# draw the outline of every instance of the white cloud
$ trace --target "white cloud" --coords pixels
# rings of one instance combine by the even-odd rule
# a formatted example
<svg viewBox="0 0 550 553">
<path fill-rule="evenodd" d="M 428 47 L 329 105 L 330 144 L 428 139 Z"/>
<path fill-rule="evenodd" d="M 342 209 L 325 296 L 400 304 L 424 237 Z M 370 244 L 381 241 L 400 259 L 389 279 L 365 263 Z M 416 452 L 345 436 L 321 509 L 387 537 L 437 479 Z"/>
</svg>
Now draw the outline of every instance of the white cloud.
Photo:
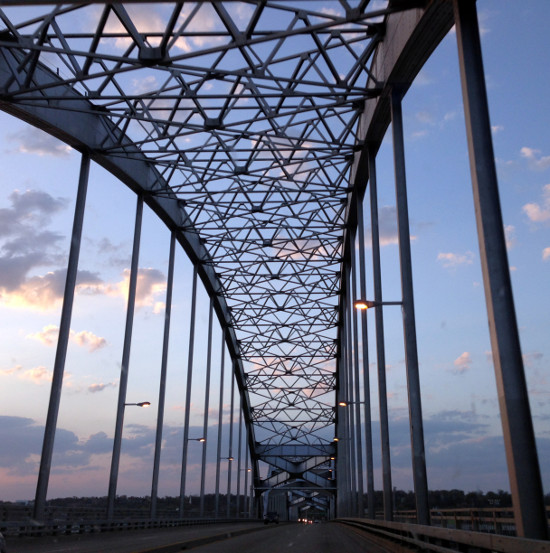
<svg viewBox="0 0 550 553">
<path fill-rule="evenodd" d="M 87 347 L 89 352 L 92 352 L 105 346 L 107 342 L 106 342 L 105 338 L 100 337 L 89 331 L 84 331 L 76 332 L 72 330 L 70 332 L 70 339 L 80 347 Z M 59 333 L 59 328 L 55 325 L 47 325 L 39 332 L 32 334 L 27 334 L 27 338 L 35 339 L 48 346 L 52 346 L 56 345 Z"/>
<path fill-rule="evenodd" d="M 24 371 L 21 376 L 22 379 L 29 380 L 36 384 L 39 384 L 51 382 L 53 377 L 53 371 L 47 369 L 43 365 L 35 368 Z"/>
<path fill-rule="evenodd" d="M 550 167 L 550 156 L 541 156 L 540 150 L 535 149 L 528 147 L 522 147 L 520 151 L 521 156 L 527 159 L 529 164 L 530 168 L 538 170 L 542 170 L 546 169 Z"/>
<path fill-rule="evenodd" d="M 91 393 L 95 393 L 103 391 L 107 388 L 111 387 L 115 388 L 117 386 L 117 382 L 113 382 L 109 383 L 95 383 L 88 386 L 88 391 Z"/>
<path fill-rule="evenodd" d="M 490 127 L 492 128 L 491 129 L 493 134 L 496 134 L 503 131 L 504 130 L 504 126 L 500 125 L 494 125 Z"/>
<path fill-rule="evenodd" d="M 55 307 L 63 298 L 66 275 L 66 270 L 57 270 L 48 272 L 44 276 L 39 275 L 27 278 L 22 275 L 16 287 L 7 287 L 5 283 L 0 282 L 0 303 L 12 308 L 34 309 L 43 311 Z M 81 288 L 88 289 L 92 286 L 96 287 L 101 281 L 96 275 L 87 271 L 79 271 L 78 276 L 77 290 Z M 0 266 L 3 264 L 0 258 Z"/>
<path fill-rule="evenodd" d="M 71 339 L 78 345 L 82 347 L 87 347 L 89 352 L 93 352 L 105 346 L 107 342 L 106 342 L 105 338 L 98 336 L 93 333 L 89 331 L 81 331 L 77 333 L 71 331 Z"/>
<path fill-rule="evenodd" d="M 56 138 L 39 129 L 28 125 L 22 130 L 12 134 L 8 138 L 18 145 L 16 150 L 21 153 L 26 153 L 35 154 L 41 156 L 47 156 L 64 157 L 69 155 L 72 151 L 71 147 L 61 142 Z"/>
<path fill-rule="evenodd" d="M 155 307 L 156 302 L 156 296 L 165 292 L 166 288 L 166 277 L 161 271 L 151 268 L 140 268 L 138 274 L 136 296 L 136 306 L 140 307 L 147 306 L 151 306 Z M 114 297 L 120 297 L 127 298 L 129 289 L 130 269 L 125 269 L 123 273 L 123 279 L 115 284 L 104 285 L 99 287 L 98 291 Z"/>
<path fill-rule="evenodd" d="M 394 244 L 398 244 L 399 240 L 398 235 L 396 206 L 384 206 L 379 209 L 379 225 L 380 245 L 385 246 Z M 369 243 L 371 239 L 371 233 L 369 228 L 367 235 L 367 243 Z M 411 240 L 415 240 L 416 236 L 411 236 Z"/>
<path fill-rule="evenodd" d="M 506 225 L 504 229 L 505 232 L 506 246 L 508 250 L 512 249 L 516 244 L 515 231 L 515 227 L 512 225 Z"/>
<path fill-rule="evenodd" d="M 472 363 L 471 356 L 469 352 L 463 352 L 453 363 L 455 368 L 453 372 L 460 374 L 464 373 L 470 369 Z"/>
<path fill-rule="evenodd" d="M 55 325 L 46 325 L 40 332 L 29 334 L 25 337 L 37 340 L 43 344 L 48 346 L 52 346 L 56 344 L 59 332 L 59 327 Z"/>
<path fill-rule="evenodd" d="M 546 261 L 550 260 L 550 247 L 547 247 L 543 249 L 542 256 L 543 260 Z"/>
<path fill-rule="evenodd" d="M 463 254 L 455 253 L 447 252 L 449 253 L 439 253 L 437 259 L 442 262 L 443 268 L 451 268 L 453 269 L 459 266 L 473 264 L 474 254 L 471 252 L 467 252 Z"/>
<path fill-rule="evenodd" d="M 524 212 L 532 222 L 545 222 L 550 220 L 550 184 L 546 184 L 543 188 L 541 203 L 529 203 L 524 205 L 522 209 Z"/>
<path fill-rule="evenodd" d="M 146 76 L 148 77 L 137 79 L 133 79 L 132 82 L 133 93 L 139 95 L 147 93 L 158 89 L 159 87 L 156 77 L 153 75 Z"/>
</svg>

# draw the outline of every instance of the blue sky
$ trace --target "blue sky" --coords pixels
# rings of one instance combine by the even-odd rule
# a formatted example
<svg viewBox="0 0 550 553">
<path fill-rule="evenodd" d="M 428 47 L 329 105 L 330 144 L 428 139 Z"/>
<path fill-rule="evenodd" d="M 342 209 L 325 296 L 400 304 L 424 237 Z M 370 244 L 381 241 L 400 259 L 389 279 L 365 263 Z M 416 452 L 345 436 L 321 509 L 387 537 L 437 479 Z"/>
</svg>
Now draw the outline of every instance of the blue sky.
<svg viewBox="0 0 550 553">
<path fill-rule="evenodd" d="M 452 31 L 426 64 L 403 102 L 418 342 L 430 488 L 508 489 L 487 325 L 465 135 L 455 36 Z M 4 322 L 0 352 L 0 443 L 9 445 L 0 450 L 0 500 L 33 498 L 55 348 L 55 332 L 59 323 L 63 268 L 66 262 L 79 166 L 79 155 L 45 134 L 5 114 L 0 114 L 0 314 Z M 546 116 L 550 111 L 550 39 L 545 27 L 550 18 L 550 5 L 546 0 L 506 2 L 478 0 L 496 159 L 517 313 L 545 490 L 550 493 L 550 384 L 548 330 L 550 267 L 550 133 Z M 125 315 L 125 288 L 130 259 L 135 209 L 135 196 L 101 168 L 92 165 L 80 269 L 49 496 L 106 495 Z M 140 278 L 127 401 L 152 401 L 152 409 L 127 409 L 119 493 L 148 495 L 150 487 L 169 237 L 162 224 L 146 209 L 140 261 Z M 182 251 L 177 254 L 165 434 L 160 495 L 178 494 L 189 322 L 189 294 L 192 270 Z M 400 307 L 385 308 L 390 429 L 394 486 L 412 490 Z M 384 300 L 400 300 L 390 128 L 377 160 L 383 238 L 382 259 Z M 191 435 L 201 432 L 208 297 L 200 289 Z M 215 437 L 221 333 L 216 326 L 210 425 Z M 200 443 L 190 443 L 189 491 L 197 492 Z M 377 402 L 373 399 L 376 488 L 380 488 Z M 371 363 L 375 358 L 373 319 L 370 323 Z M 228 391 L 224 398 L 224 423 L 228 425 Z M 214 440 L 208 441 L 209 458 L 214 453 Z M 369 249 L 367 274 L 371 274 Z"/>
</svg>

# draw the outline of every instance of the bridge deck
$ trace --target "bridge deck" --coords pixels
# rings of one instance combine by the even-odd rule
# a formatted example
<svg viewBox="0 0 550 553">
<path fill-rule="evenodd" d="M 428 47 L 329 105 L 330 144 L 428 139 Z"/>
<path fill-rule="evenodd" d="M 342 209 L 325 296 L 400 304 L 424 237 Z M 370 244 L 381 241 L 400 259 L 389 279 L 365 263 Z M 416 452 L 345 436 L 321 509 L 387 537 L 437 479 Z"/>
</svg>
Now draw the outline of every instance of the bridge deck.
<svg viewBox="0 0 550 553">
<path fill-rule="evenodd" d="M 7 537 L 8 553 L 69 553 L 73 552 L 86 553 L 115 552 L 119 553 L 156 552 L 168 553 L 216 541 L 220 541 L 231 537 L 245 534 L 266 528 L 262 522 L 251 522 L 190 526 L 171 528 L 104 533 L 92 533 L 57 536 L 27 537 Z"/>
</svg>

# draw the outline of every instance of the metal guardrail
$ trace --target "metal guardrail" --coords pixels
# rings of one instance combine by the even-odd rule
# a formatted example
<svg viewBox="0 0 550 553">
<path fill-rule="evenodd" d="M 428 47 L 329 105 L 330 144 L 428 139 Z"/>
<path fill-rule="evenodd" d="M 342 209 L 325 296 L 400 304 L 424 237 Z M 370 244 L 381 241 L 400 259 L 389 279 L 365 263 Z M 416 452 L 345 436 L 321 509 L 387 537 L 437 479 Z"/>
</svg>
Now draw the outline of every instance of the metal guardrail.
<svg viewBox="0 0 550 553">
<path fill-rule="evenodd" d="M 24 536 L 31 537 L 94 533 L 148 529 L 153 529 L 199 525 L 220 524 L 237 522 L 250 522 L 250 519 L 202 518 L 172 519 L 160 519 L 124 518 L 113 520 L 98 519 L 74 520 L 50 520 L 39 522 L 31 519 L 15 521 L 0 521 L 0 532 L 6 536 Z"/>
<path fill-rule="evenodd" d="M 386 543 L 390 543 L 406 546 L 413 546 L 424 552 L 449 553 L 463 552 L 468 553 L 550 553 L 550 541 L 535 540 L 480 532 L 396 522 L 389 522 L 355 518 L 342 518 L 337 521 L 360 528 L 381 539 Z"/>
<path fill-rule="evenodd" d="M 430 511 L 431 525 L 460 530 L 493 533 L 510 536 L 516 536 L 516 531 L 513 507 L 485 507 L 481 508 L 469 507 L 462 508 L 433 509 Z M 407 510 L 394 512 L 394 521 L 408 523 L 416 523 L 416 510 Z M 547 518 L 550 526 L 550 507 L 546 507 Z M 383 513 L 380 513 L 380 519 L 383 519 Z"/>
</svg>

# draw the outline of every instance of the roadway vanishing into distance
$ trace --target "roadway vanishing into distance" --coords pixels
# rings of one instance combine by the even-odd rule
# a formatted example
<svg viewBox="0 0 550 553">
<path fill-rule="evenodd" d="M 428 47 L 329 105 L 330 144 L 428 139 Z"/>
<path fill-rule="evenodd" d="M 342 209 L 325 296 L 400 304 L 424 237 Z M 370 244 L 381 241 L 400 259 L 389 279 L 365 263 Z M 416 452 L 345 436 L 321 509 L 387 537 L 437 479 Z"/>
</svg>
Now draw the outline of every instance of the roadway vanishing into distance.
<svg viewBox="0 0 550 553">
<path fill-rule="evenodd" d="M 261 523 L 223 524 L 155 530 L 139 530 L 127 532 L 44 537 L 36 538 L 12 538 L 8 543 L 8 553 L 173 553 L 190 549 L 198 553 L 272 553 L 289 552 L 312 553 L 335 553 L 340 552 L 383 553 L 388 550 L 372 542 L 366 532 L 337 523 L 300 524 L 290 523 L 283 523 L 276 526 L 266 526 Z"/>
</svg>

